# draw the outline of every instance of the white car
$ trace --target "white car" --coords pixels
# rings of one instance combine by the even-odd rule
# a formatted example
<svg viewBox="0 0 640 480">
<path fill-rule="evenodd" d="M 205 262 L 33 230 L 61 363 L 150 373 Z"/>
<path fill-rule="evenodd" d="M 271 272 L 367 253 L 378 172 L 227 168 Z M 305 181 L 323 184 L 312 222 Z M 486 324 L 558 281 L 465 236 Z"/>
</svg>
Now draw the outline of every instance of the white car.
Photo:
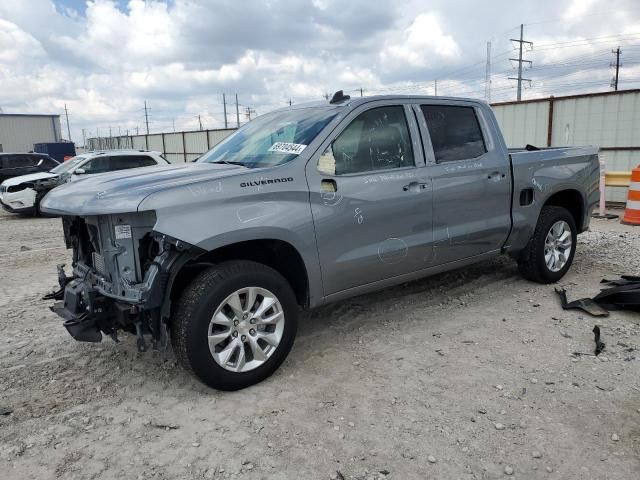
<svg viewBox="0 0 640 480">
<path fill-rule="evenodd" d="M 40 200 L 52 189 L 64 183 L 77 180 L 90 175 L 125 169 L 169 164 L 159 152 L 135 150 L 112 150 L 108 151 L 91 152 L 74 157 L 59 165 L 48 172 L 42 172 L 10 178 L 0 184 L 0 203 L 5 210 L 12 213 L 31 214 L 38 214 Z"/>
</svg>

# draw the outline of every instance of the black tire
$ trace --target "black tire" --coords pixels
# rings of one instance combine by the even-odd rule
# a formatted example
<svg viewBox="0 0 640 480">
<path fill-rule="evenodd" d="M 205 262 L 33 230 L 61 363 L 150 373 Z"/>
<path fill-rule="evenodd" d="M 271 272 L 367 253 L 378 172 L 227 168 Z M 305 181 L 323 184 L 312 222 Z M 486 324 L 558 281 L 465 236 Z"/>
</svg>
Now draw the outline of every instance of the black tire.
<svg viewBox="0 0 640 480">
<path fill-rule="evenodd" d="M 275 270 L 265 265 L 250 261 L 239 260 L 221 263 L 202 272 L 188 285 L 182 294 L 172 315 L 170 329 L 173 348 L 180 364 L 209 386 L 220 390 L 231 391 L 238 390 L 256 384 L 273 374 L 284 361 L 292 347 L 296 335 L 298 310 L 295 294 L 286 279 Z M 269 358 L 255 369 L 240 373 L 227 370 L 215 361 L 210 351 L 207 339 L 210 319 L 218 307 L 229 295 L 238 290 L 250 286 L 260 287 L 270 291 L 278 298 L 284 313 L 284 328 L 280 342 Z"/>
<path fill-rule="evenodd" d="M 546 206 L 542 208 L 533 236 L 518 261 L 519 270 L 522 276 L 527 279 L 535 282 L 545 284 L 557 282 L 564 276 L 571 266 L 575 254 L 577 237 L 577 229 L 574 218 L 568 210 L 562 207 L 554 206 Z M 545 240 L 552 226 L 559 221 L 565 221 L 570 227 L 572 239 L 572 244 L 570 253 L 567 262 L 562 269 L 556 272 L 549 269 L 546 264 L 544 254 Z"/>
</svg>

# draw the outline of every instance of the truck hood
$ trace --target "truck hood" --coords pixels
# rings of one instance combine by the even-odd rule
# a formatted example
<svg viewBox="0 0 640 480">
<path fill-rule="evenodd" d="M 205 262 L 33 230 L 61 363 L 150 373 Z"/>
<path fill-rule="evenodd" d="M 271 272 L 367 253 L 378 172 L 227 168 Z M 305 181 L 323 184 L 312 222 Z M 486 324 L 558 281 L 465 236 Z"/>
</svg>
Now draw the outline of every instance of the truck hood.
<svg viewBox="0 0 640 480">
<path fill-rule="evenodd" d="M 25 175 L 10 178 L 2 182 L 2 185 L 7 186 L 15 186 L 25 182 L 31 182 L 57 177 L 58 175 L 47 172 L 41 172 Z"/>
<path fill-rule="evenodd" d="M 87 176 L 74 182 L 65 184 L 50 191 L 42 200 L 41 211 L 54 215 L 97 215 L 118 213 L 135 212 L 140 204 L 147 196 L 160 191 L 186 185 L 190 185 L 247 172 L 248 168 L 236 165 L 205 163 L 189 163 L 187 164 L 172 164 L 164 166 L 153 166 Z"/>
</svg>

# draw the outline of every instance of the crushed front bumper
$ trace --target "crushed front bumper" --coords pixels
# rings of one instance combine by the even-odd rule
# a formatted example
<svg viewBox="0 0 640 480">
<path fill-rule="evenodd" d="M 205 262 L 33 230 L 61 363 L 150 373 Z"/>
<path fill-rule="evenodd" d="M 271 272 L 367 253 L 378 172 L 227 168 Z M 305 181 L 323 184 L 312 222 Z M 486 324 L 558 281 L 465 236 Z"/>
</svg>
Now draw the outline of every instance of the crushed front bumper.
<svg viewBox="0 0 640 480">
<path fill-rule="evenodd" d="M 114 316 L 127 314 L 133 306 L 119 303 L 103 295 L 81 279 L 73 279 L 65 286 L 63 300 L 55 303 L 50 309 L 65 320 L 63 325 L 75 340 L 89 342 L 101 342 L 103 333 L 114 335 Z"/>
</svg>

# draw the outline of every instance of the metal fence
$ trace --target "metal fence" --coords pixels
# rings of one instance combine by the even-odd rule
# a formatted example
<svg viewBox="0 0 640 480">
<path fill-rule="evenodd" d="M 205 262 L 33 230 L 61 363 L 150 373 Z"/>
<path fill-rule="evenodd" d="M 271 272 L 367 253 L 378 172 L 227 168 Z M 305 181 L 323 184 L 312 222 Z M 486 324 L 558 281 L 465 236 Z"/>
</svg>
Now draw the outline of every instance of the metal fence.
<svg viewBox="0 0 640 480">
<path fill-rule="evenodd" d="M 514 102 L 497 103 L 492 106 L 509 147 L 522 147 L 529 144 L 541 147 L 595 145 L 600 147 L 607 171 L 630 171 L 640 164 L 640 89 L 606 92 L 554 97 Z M 626 202 L 627 188 L 607 188 L 606 197 L 607 201 Z"/>
<path fill-rule="evenodd" d="M 193 161 L 235 131 L 237 129 L 218 129 L 214 130 L 190 131 L 141 135 L 88 138 L 87 142 L 87 149 L 94 150 L 131 149 L 151 150 L 161 152 L 170 163 L 188 162 Z"/>
</svg>

